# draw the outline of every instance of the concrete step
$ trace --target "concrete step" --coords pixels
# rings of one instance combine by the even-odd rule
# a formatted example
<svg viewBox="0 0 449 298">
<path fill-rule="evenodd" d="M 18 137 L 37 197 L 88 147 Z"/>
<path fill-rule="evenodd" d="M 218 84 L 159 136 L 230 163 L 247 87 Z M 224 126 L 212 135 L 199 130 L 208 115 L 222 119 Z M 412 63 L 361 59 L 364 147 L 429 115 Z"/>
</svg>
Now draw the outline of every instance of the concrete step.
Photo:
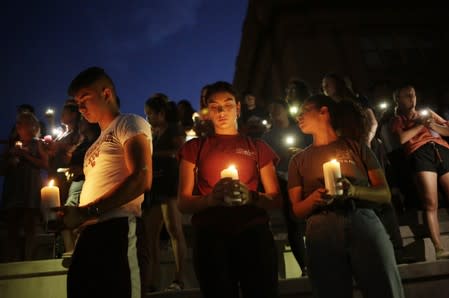
<svg viewBox="0 0 449 298">
<path fill-rule="evenodd" d="M 406 298 L 447 298 L 449 291 L 449 260 L 444 261 L 424 262 L 398 266 L 402 280 Z M 292 278 L 280 280 L 280 293 L 279 297 L 286 298 L 300 298 L 312 297 L 312 291 L 308 277 L 302 277 L 300 278 Z M 190 288 L 180 292 L 160 292 L 150 293 L 145 297 L 158 298 L 172 298 L 176 297 L 191 298 L 200 298 L 201 294 L 198 288 Z M 355 284 L 354 289 L 354 297 L 358 298 L 362 296 Z"/>
<path fill-rule="evenodd" d="M 11 298 L 15 297 L 28 298 L 62 298 L 66 297 L 66 290 L 65 286 L 66 278 L 66 269 L 61 266 L 61 259 L 46 260 L 0 264 L 0 292 L 2 298 Z M 410 298 L 447 298 L 449 291 L 449 260 L 443 261 L 430 261 L 398 266 L 405 292 L 405 297 Z M 307 277 L 296 278 L 280 279 L 280 297 L 285 298 L 296 297 L 312 297 L 310 283 Z M 145 297 L 158 298 L 173 297 L 196 298 L 201 297 L 198 287 L 188 287 L 184 291 L 178 292 L 159 292 L 148 294 Z M 354 297 L 361 297 L 355 285 L 354 290 Z"/>
</svg>

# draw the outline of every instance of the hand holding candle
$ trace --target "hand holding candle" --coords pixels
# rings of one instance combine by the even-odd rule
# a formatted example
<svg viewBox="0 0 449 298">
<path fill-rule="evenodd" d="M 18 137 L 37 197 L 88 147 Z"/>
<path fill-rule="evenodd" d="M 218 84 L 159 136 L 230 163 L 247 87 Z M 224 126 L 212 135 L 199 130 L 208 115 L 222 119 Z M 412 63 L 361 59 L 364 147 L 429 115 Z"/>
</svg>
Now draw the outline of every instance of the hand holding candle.
<svg viewBox="0 0 449 298">
<path fill-rule="evenodd" d="M 230 178 L 233 180 L 229 182 L 231 183 L 226 183 L 226 188 L 224 198 L 224 200 L 227 204 L 232 205 L 239 205 L 242 203 L 242 199 L 240 191 L 240 184 L 238 183 L 239 177 L 238 172 L 235 166 L 236 165 L 230 165 L 229 167 L 221 171 L 220 176 L 221 179 L 226 178 Z"/>
<path fill-rule="evenodd" d="M 323 170 L 325 185 L 325 187 L 328 191 L 327 195 L 328 194 L 332 196 L 337 195 L 343 195 L 343 189 L 337 189 L 337 185 L 341 184 L 342 183 L 337 183 L 337 179 L 341 178 L 341 174 L 340 163 L 336 160 L 334 159 L 330 161 L 323 164 Z"/>
</svg>

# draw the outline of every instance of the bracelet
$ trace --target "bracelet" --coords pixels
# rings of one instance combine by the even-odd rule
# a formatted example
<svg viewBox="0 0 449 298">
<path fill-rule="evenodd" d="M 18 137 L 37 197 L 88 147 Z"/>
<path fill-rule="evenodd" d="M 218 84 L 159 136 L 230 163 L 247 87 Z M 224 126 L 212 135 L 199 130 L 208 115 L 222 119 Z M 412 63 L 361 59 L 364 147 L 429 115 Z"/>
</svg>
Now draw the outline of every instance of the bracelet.
<svg viewBox="0 0 449 298">
<path fill-rule="evenodd" d="M 87 215 L 89 218 L 94 217 L 99 217 L 100 215 L 100 213 L 99 208 L 94 205 L 91 205 L 87 207 Z"/>
</svg>

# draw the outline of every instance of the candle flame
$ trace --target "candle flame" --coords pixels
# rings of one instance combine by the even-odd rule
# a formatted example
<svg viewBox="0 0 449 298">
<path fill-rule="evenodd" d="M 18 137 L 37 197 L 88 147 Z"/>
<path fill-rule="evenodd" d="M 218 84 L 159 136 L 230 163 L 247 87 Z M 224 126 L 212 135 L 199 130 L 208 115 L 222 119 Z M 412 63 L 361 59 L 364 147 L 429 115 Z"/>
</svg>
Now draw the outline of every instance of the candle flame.
<svg viewBox="0 0 449 298">
<path fill-rule="evenodd" d="M 338 161 L 336 159 L 332 159 L 331 161 L 332 163 L 336 163 Z"/>
<path fill-rule="evenodd" d="M 48 184 L 48 186 L 52 187 L 53 185 L 54 187 L 54 179 L 51 179 Z"/>
<path fill-rule="evenodd" d="M 234 164 L 230 164 L 232 165 L 229 165 L 228 169 L 231 170 L 237 170 L 235 165 Z"/>
</svg>

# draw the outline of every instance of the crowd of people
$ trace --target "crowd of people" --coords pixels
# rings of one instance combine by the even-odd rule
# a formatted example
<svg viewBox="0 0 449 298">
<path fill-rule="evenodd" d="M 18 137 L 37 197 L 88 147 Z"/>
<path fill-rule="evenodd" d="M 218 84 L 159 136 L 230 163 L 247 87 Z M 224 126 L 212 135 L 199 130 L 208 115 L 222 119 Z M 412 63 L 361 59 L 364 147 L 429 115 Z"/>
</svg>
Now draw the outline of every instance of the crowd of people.
<svg viewBox="0 0 449 298">
<path fill-rule="evenodd" d="M 370 98 L 354 89 L 349 78 L 333 73 L 324 74 L 319 91 L 314 92 L 304 80 L 293 78 L 287 82 L 284 97 L 268 102 L 261 101 L 251 91 L 239 92 L 229 82 L 217 81 L 204 86 L 200 91 L 199 112 L 187 100 L 173 101 L 165 93 L 154 93 L 141 105 L 146 118 L 120 112 L 120 106 L 127 102 L 119 100 L 113 79 L 101 68 L 92 66 L 78 74 L 70 84 L 60 120 L 63 130 L 56 135 L 46 131 L 46 125 L 36 117 L 33 107 L 25 104 L 20 106 L 3 155 L 1 168 L 4 181 L 1 211 L 8 231 L 2 261 L 32 260 L 36 249 L 36 229 L 42 221 L 40 206 L 40 191 L 45 181 L 53 178 L 60 191 L 61 207 L 52 209 L 59 219 L 58 233 L 62 235 L 64 246 L 63 265 L 68 267 L 67 286 L 68 297 L 114 296 L 139 297 L 145 293 L 163 290 L 180 291 L 184 289 L 187 249 L 182 220 L 184 214 L 192 216 L 192 257 L 197 281 L 204 297 L 278 297 L 278 260 L 273 232 L 270 224 L 272 211 L 279 210 L 283 217 L 289 243 L 303 275 L 309 277 L 315 297 L 351 297 L 354 279 L 365 297 L 404 297 L 397 263 L 413 262 L 413 256 L 405 256 L 397 217 L 416 195 L 424 212 L 437 259 L 449 259 L 449 252 L 441 243 L 438 216 L 440 197 L 449 198 L 449 123 L 434 110 L 417 108 L 417 97 L 414 85 L 407 83 L 397 86 L 388 107 L 379 107 Z M 161 232 L 167 233 L 176 263 L 173 279 L 169 285 L 161 285 Z M 339 164 L 341 175 L 335 182 L 336 193 L 327 188 L 322 165 L 334 158 Z"/>
</svg>

